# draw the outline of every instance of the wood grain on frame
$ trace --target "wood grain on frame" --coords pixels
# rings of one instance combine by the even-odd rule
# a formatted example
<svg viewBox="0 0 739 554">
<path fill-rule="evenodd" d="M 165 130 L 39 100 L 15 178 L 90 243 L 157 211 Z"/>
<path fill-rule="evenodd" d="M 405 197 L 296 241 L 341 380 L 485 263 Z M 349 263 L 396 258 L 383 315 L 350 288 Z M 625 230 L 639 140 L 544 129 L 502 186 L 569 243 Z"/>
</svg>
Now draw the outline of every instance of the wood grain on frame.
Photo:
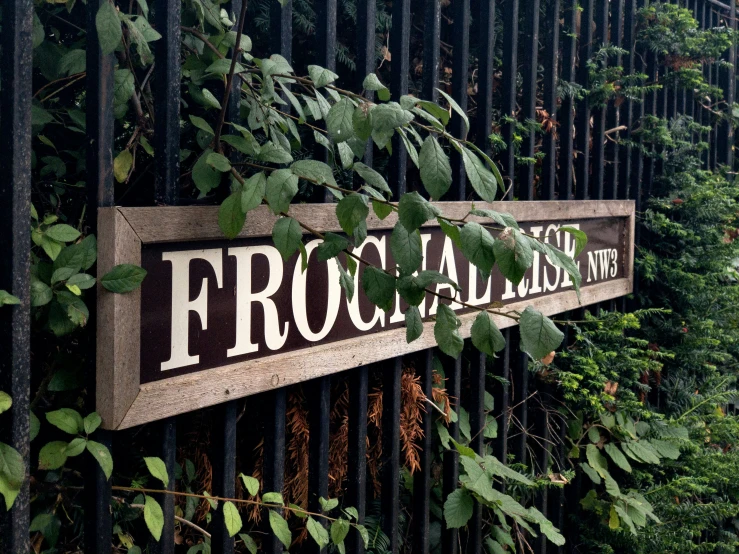
<svg viewBox="0 0 739 554">
<path fill-rule="evenodd" d="M 423 337 L 410 344 L 406 344 L 404 327 L 259 359 L 247 361 L 140 385 L 140 291 L 124 294 L 111 294 L 98 285 L 98 311 L 97 408 L 107 429 L 122 429 L 338 372 L 434 346 L 433 321 L 425 321 Z M 216 221 L 219 207 L 156 207 L 152 208 L 112 208 L 100 210 L 98 275 L 102 276 L 114 266 L 121 263 L 141 264 L 141 244 L 224 239 Z M 609 217 L 628 218 L 624 240 L 626 278 L 585 287 L 581 290 L 582 306 L 628 295 L 633 287 L 634 201 L 612 201 L 475 203 L 473 207 L 510 213 L 520 222 L 535 221 L 579 220 Z M 311 227 L 323 231 L 341 231 L 335 216 L 335 205 L 293 205 L 289 213 Z M 580 307 L 575 291 L 569 290 L 540 298 L 507 305 L 507 310 L 521 310 L 531 304 L 547 316 Z M 249 213 L 240 238 L 269 236 L 276 218 L 264 205 Z M 447 217 L 463 218 L 473 206 L 471 202 L 435 203 Z M 391 229 L 397 221 L 396 213 L 381 221 L 371 214 L 367 225 L 370 230 Z M 476 313 L 461 315 L 461 335 L 467 339 Z M 502 329 L 515 325 L 514 320 L 495 315 L 496 324 Z"/>
</svg>

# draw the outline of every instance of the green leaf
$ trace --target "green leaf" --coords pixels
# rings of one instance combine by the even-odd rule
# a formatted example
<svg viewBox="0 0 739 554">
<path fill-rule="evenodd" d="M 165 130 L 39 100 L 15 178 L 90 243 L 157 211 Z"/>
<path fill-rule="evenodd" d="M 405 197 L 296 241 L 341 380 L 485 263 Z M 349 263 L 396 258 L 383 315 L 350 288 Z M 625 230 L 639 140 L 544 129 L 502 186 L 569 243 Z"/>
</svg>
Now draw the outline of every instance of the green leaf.
<svg viewBox="0 0 739 554">
<path fill-rule="evenodd" d="M 332 170 L 328 165 L 322 162 L 314 160 L 299 160 L 291 165 L 291 171 L 299 177 L 316 183 L 320 185 L 326 183 L 335 187 L 337 186 Z"/>
<path fill-rule="evenodd" d="M 223 505 L 222 509 L 223 511 L 223 517 L 226 528 L 230 537 L 234 537 L 241 529 L 243 525 L 242 519 L 235 505 L 231 501 L 226 501 Z"/>
<path fill-rule="evenodd" d="M 351 194 L 340 200 L 336 207 L 336 214 L 341 227 L 347 235 L 352 236 L 357 226 L 364 222 L 369 214 L 368 200 L 366 196 L 361 194 Z"/>
<path fill-rule="evenodd" d="M 369 73 L 365 78 L 362 85 L 364 90 L 369 91 L 380 91 L 384 89 L 387 90 L 386 86 L 382 84 L 377 75 L 373 73 Z"/>
<path fill-rule="evenodd" d="M 474 504 L 471 495 L 464 489 L 460 488 L 453 491 L 447 498 L 444 504 L 444 519 L 448 528 L 460 528 L 466 525 L 472 516 Z"/>
<path fill-rule="evenodd" d="M 369 300 L 374 304 L 387 312 L 391 309 L 394 300 L 396 278 L 373 266 L 369 266 L 365 268 L 362 278 L 362 287 Z"/>
<path fill-rule="evenodd" d="M 275 214 L 286 213 L 289 209 L 290 203 L 298 191 L 299 178 L 289 169 L 279 169 L 271 173 L 267 180 L 266 199 L 270 207 Z"/>
<path fill-rule="evenodd" d="M 163 483 L 165 488 L 168 486 L 169 478 L 165 463 L 159 457 L 143 457 L 149 472 L 152 476 L 158 479 Z"/>
<path fill-rule="evenodd" d="M 243 185 L 241 195 L 241 211 L 245 214 L 251 210 L 261 205 L 263 199 L 265 195 L 267 183 L 267 177 L 263 171 L 252 176 L 246 180 Z"/>
<path fill-rule="evenodd" d="M 511 281 L 514 285 L 518 285 L 523 278 L 526 271 L 533 263 L 533 251 L 526 237 L 517 230 L 509 227 L 502 232 L 494 244 L 494 254 L 501 272 L 505 278 Z"/>
<path fill-rule="evenodd" d="M 660 464 L 660 459 L 654 452 L 647 448 L 642 443 L 635 441 L 630 441 L 628 442 L 623 442 L 622 447 L 627 454 L 631 453 L 637 459 L 649 464 Z"/>
<path fill-rule="evenodd" d="M 158 502 L 151 496 L 146 496 L 144 510 L 144 518 L 149 531 L 157 542 L 160 540 L 164 523 L 164 518 L 162 509 Z"/>
<path fill-rule="evenodd" d="M 247 534 L 243 533 L 239 534 L 239 536 L 244 543 L 244 545 L 250 554 L 258 554 L 258 547 L 255 541 Z"/>
<path fill-rule="evenodd" d="M 497 183 L 495 176 L 487 169 L 480 159 L 465 147 L 457 144 L 457 142 L 452 142 L 456 149 L 461 153 L 466 173 L 473 188 L 482 199 L 488 202 L 494 202 L 496 197 Z"/>
<path fill-rule="evenodd" d="M 52 470 L 57 469 L 63 466 L 67 459 L 66 450 L 68 443 L 61 441 L 53 441 L 44 445 L 39 452 L 39 469 L 44 470 Z"/>
<path fill-rule="evenodd" d="M 7 305 L 20 305 L 20 299 L 4 290 L 0 290 L 0 306 Z"/>
<path fill-rule="evenodd" d="M 58 224 L 50 227 L 45 231 L 45 234 L 52 239 L 63 243 L 75 241 L 80 235 L 79 231 L 67 224 Z"/>
<path fill-rule="evenodd" d="M 245 222 L 246 215 L 242 208 L 242 192 L 234 192 L 227 197 L 222 203 L 218 212 L 218 221 L 219 227 L 227 239 L 232 239 L 238 236 L 242 229 Z"/>
<path fill-rule="evenodd" d="M 67 286 L 76 286 L 83 290 L 89 289 L 93 287 L 96 283 L 96 279 L 92 276 L 88 274 L 82 273 L 78 273 L 71 276 L 67 281 Z"/>
<path fill-rule="evenodd" d="M 8 410 L 12 405 L 12 400 L 11 396 L 4 392 L 0 390 L 0 414 Z"/>
<path fill-rule="evenodd" d="M 9 511 L 20 491 L 26 472 L 25 465 L 22 457 L 18 451 L 6 444 L 0 442 L 0 494 L 4 496 L 6 509 Z"/>
<path fill-rule="evenodd" d="M 466 130 L 464 139 L 469 132 L 470 126 L 469 120 L 465 112 L 457 103 L 454 99 L 442 90 L 437 88 L 439 92 L 447 101 L 455 112 L 462 118 L 465 123 Z"/>
<path fill-rule="evenodd" d="M 332 140 L 337 143 L 343 142 L 350 139 L 354 135 L 353 120 L 353 115 L 355 107 L 349 98 L 344 97 L 338 102 L 332 106 L 326 117 L 326 121 L 327 129 Z"/>
<path fill-rule="evenodd" d="M 595 444 L 596 444 L 601 441 L 601 436 L 599 431 L 597 427 L 593 426 L 591 426 L 588 430 L 588 436 L 591 442 Z"/>
<path fill-rule="evenodd" d="M 104 1 L 98 10 L 95 20 L 98 39 L 102 53 L 105 55 L 111 54 L 118 46 L 121 43 L 122 35 L 121 23 L 117 11 L 112 2 L 108 1 Z"/>
<path fill-rule="evenodd" d="M 221 140 L 231 146 L 238 151 L 252 158 L 258 158 L 262 149 L 259 144 L 253 136 L 245 128 L 242 132 L 243 136 L 233 135 L 222 135 Z"/>
<path fill-rule="evenodd" d="M 107 479 L 110 479 L 113 468 L 113 461 L 110 452 L 107 447 L 97 442 L 88 439 L 87 444 L 87 449 L 97 461 L 104 473 Z"/>
<path fill-rule="evenodd" d="M 434 330 L 434 336 L 441 351 L 454 358 L 458 358 L 464 348 L 464 342 L 459 332 L 461 322 L 452 309 L 445 304 L 439 303 Z"/>
<path fill-rule="evenodd" d="M 275 504 L 284 505 L 284 502 L 281 493 L 275 492 L 265 492 L 262 497 L 263 502 Z"/>
<path fill-rule="evenodd" d="M 331 232 L 325 233 L 323 242 L 318 246 L 317 251 L 318 261 L 326 261 L 335 257 L 350 246 L 350 242 L 346 238 Z"/>
<path fill-rule="evenodd" d="M 84 426 L 82 418 L 78 412 L 69 408 L 61 408 L 61 409 L 47 413 L 46 416 L 47 421 L 64 432 L 75 435 L 84 431 Z"/>
<path fill-rule="evenodd" d="M 460 236 L 461 249 L 466 258 L 478 268 L 485 279 L 488 278 L 495 263 L 494 240 L 491 234 L 480 224 L 473 222 L 469 222 L 461 229 Z"/>
<path fill-rule="evenodd" d="M 337 146 L 341 163 L 343 169 L 348 170 L 353 168 L 354 162 L 354 154 L 350 145 L 346 142 L 339 142 Z"/>
<path fill-rule="evenodd" d="M 338 75 L 327 69 L 317 65 L 309 65 L 307 68 L 311 79 L 315 88 L 321 88 L 333 82 L 338 79 Z"/>
<path fill-rule="evenodd" d="M 343 266 L 338 258 L 336 258 L 336 263 L 338 267 L 340 275 L 340 284 L 344 291 L 349 302 L 353 300 L 355 289 L 354 280 L 352 276 Z M 347 257 L 347 260 L 353 260 L 349 257 Z"/>
<path fill-rule="evenodd" d="M 601 484 L 601 479 L 598 473 L 589 465 L 582 462 L 579 464 L 583 471 L 591 480 L 594 484 L 599 485 Z"/>
<path fill-rule="evenodd" d="M 65 450 L 65 454 L 69 457 L 79 456 L 85 449 L 88 440 L 82 437 L 78 437 L 69 442 Z"/>
<path fill-rule="evenodd" d="M 100 279 L 101 285 L 107 290 L 114 293 L 127 293 L 135 290 L 140 286 L 147 274 L 146 270 L 136 265 L 130 264 L 118 264 Z"/>
<path fill-rule="evenodd" d="M 376 200 L 372 200 L 373 211 L 374 211 L 377 217 L 381 220 L 383 220 L 390 215 L 393 211 L 392 205 L 379 202 Z"/>
<path fill-rule="evenodd" d="M 337 545 L 343 542 L 347 535 L 350 529 L 350 525 L 348 521 L 342 518 L 338 518 L 332 522 L 330 530 L 331 538 L 332 542 Z"/>
<path fill-rule="evenodd" d="M 627 472 L 631 473 L 632 469 L 630 464 L 624 455 L 618 447 L 613 443 L 605 443 L 605 451 L 617 466 Z"/>
<path fill-rule="evenodd" d="M 461 249 L 461 237 L 460 228 L 456 225 L 448 222 L 444 219 L 442 217 L 438 217 L 437 220 L 441 228 L 445 235 L 449 237 L 454 243 L 457 247 Z"/>
<path fill-rule="evenodd" d="M 272 233 L 273 242 L 283 258 L 286 262 L 299 247 L 302 239 L 302 233 L 300 225 L 295 219 L 288 217 L 284 217 L 279 219 L 274 225 Z"/>
<path fill-rule="evenodd" d="M 207 163 L 208 156 L 213 152 L 211 149 L 206 149 L 194 165 L 192 171 L 192 178 L 199 191 L 204 195 L 208 193 L 219 186 L 221 181 L 221 172 L 216 170 Z"/>
<path fill-rule="evenodd" d="M 547 243 L 534 243 L 541 247 L 541 251 L 545 253 L 549 262 L 556 267 L 560 267 L 566 271 L 570 277 L 579 296 L 580 287 L 582 280 L 582 276 L 574 260 L 564 252 Z"/>
<path fill-rule="evenodd" d="M 471 340 L 474 346 L 479 350 L 492 357 L 498 352 L 505 348 L 506 343 L 505 339 L 489 313 L 485 312 L 480 312 L 473 323 L 471 330 Z"/>
<path fill-rule="evenodd" d="M 85 417 L 83 421 L 83 428 L 85 433 L 89 435 L 95 431 L 99 427 L 102 422 L 100 415 L 96 412 L 92 412 Z"/>
<path fill-rule="evenodd" d="M 206 161 L 207 164 L 217 170 L 223 173 L 231 170 L 231 165 L 229 161 L 226 157 L 221 154 L 213 152 L 207 156 Z"/>
<path fill-rule="evenodd" d="M 540 360 L 559 347 L 564 337 L 562 333 L 551 320 L 530 306 L 528 306 L 522 314 L 519 322 L 521 338 L 521 348 L 535 360 Z"/>
<path fill-rule="evenodd" d="M 598 448 L 593 444 L 588 444 L 586 447 L 586 456 L 589 464 L 600 476 L 600 477 L 605 479 L 609 475 L 607 465 L 607 461 L 600 452 Z"/>
<path fill-rule="evenodd" d="M 392 192 L 389 186 L 383 177 L 375 170 L 361 162 L 355 162 L 353 169 L 368 185 L 392 195 Z"/>
<path fill-rule="evenodd" d="M 442 214 L 439 210 L 416 192 L 405 193 L 400 199 L 398 206 L 398 213 L 399 221 L 410 231 L 414 231 L 419 228 L 428 221 Z"/>
<path fill-rule="evenodd" d="M 307 519 L 306 526 L 308 531 L 311 536 L 321 549 L 329 544 L 329 536 L 327 530 L 319 523 L 310 516 Z"/>
<path fill-rule="evenodd" d="M 399 104 L 395 102 L 375 106 L 370 112 L 370 120 L 373 132 L 384 136 L 388 140 L 396 128 L 406 125 L 414 119 L 413 113 L 407 110 L 403 110 Z"/>
<path fill-rule="evenodd" d="M 575 252 L 574 257 L 577 257 L 583 251 L 587 244 L 588 240 L 587 235 L 582 231 L 573 227 L 565 226 L 560 227 L 560 231 L 566 232 L 574 236 L 575 242 Z"/>
<path fill-rule="evenodd" d="M 410 306 L 405 313 L 406 336 L 407 344 L 419 339 L 423 332 L 423 324 L 419 309 L 415 306 Z"/>
<path fill-rule="evenodd" d="M 403 224 L 396 224 L 393 230 L 390 241 L 391 251 L 396 264 L 400 265 L 400 272 L 401 276 L 411 274 L 419 268 L 423 259 L 422 242 L 420 232 L 417 230 L 410 232 Z"/>
<path fill-rule="evenodd" d="M 429 135 L 425 140 L 420 150 L 419 157 L 419 161 L 420 177 L 425 187 L 432 199 L 439 200 L 450 188 L 452 181 L 452 173 L 449 158 L 437 140 L 433 135 Z"/>
<path fill-rule="evenodd" d="M 260 486 L 259 484 L 259 480 L 251 476 L 247 476 L 242 473 L 240 476 L 243 482 L 246 489 L 251 496 L 255 496 L 258 494 Z"/>
<path fill-rule="evenodd" d="M 267 142 L 261 146 L 257 157 L 260 161 L 278 164 L 286 164 L 294 162 L 291 154 L 281 146 L 278 145 L 273 142 Z"/>
<path fill-rule="evenodd" d="M 61 281 L 64 281 L 71 277 L 76 271 L 72 268 L 68 268 L 66 267 L 55 270 L 51 277 L 51 284 L 53 285 Z"/>
<path fill-rule="evenodd" d="M 355 524 L 354 526 L 357 531 L 360 535 L 363 541 L 365 548 L 365 549 L 369 547 L 369 543 L 370 539 L 369 534 L 367 530 L 363 525 L 359 524 Z"/>
<path fill-rule="evenodd" d="M 122 183 L 126 181 L 133 166 L 133 157 L 132 152 L 128 149 L 123 149 L 115 158 L 113 162 L 113 173 L 115 178 L 118 183 Z"/>
<path fill-rule="evenodd" d="M 371 111 L 372 105 L 367 102 L 363 102 L 355 108 L 352 118 L 353 129 L 355 136 L 363 142 L 368 140 L 372 134 Z"/>
<path fill-rule="evenodd" d="M 279 513 L 273 510 L 269 510 L 269 521 L 271 529 L 280 542 L 284 545 L 286 549 L 289 549 L 292 541 L 292 537 L 287 523 Z"/>
<path fill-rule="evenodd" d="M 674 460 L 678 459 L 680 455 L 680 450 L 677 446 L 670 442 L 656 439 L 651 439 L 649 442 L 659 455 L 666 458 Z"/>
</svg>

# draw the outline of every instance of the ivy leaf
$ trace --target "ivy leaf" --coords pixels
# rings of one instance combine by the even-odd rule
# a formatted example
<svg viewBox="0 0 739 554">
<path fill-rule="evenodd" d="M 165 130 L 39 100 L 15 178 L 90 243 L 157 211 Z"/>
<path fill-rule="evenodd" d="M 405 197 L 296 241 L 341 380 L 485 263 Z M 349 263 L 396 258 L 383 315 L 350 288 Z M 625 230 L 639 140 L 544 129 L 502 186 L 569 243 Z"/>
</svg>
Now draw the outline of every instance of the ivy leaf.
<svg viewBox="0 0 739 554">
<path fill-rule="evenodd" d="M 232 239 L 238 236 L 242 229 L 245 222 L 246 215 L 242 208 L 242 192 L 234 192 L 227 197 L 222 203 L 219 209 L 218 216 L 218 221 L 219 227 L 227 239 Z"/>
<path fill-rule="evenodd" d="M 280 542 L 284 545 L 286 549 L 289 549 L 292 541 L 292 537 L 287 523 L 281 515 L 273 510 L 269 510 L 269 521 L 271 529 Z"/>
<path fill-rule="evenodd" d="M 369 266 L 365 268 L 362 278 L 362 287 L 369 300 L 374 304 L 387 312 L 391 309 L 394 300 L 395 286 L 396 278 L 373 266 Z"/>
<path fill-rule="evenodd" d="M 117 11 L 112 2 L 108 1 L 104 1 L 98 10 L 95 21 L 99 44 L 103 54 L 106 55 L 111 54 L 118 46 L 121 43 L 122 35 L 121 23 Z"/>
<path fill-rule="evenodd" d="M 92 433 L 99 427 L 102 422 L 100 415 L 96 412 L 92 412 L 85 417 L 83 421 L 83 425 L 84 431 L 88 435 Z"/>
<path fill-rule="evenodd" d="M 562 333 L 551 320 L 530 306 L 528 306 L 522 314 L 519 322 L 521 338 L 521 348 L 535 360 L 540 360 L 559 347 L 564 337 Z"/>
<path fill-rule="evenodd" d="M 286 262 L 298 248 L 302 238 L 302 234 L 300 225 L 295 219 L 288 217 L 282 217 L 274 225 L 272 233 L 273 242 L 283 258 Z"/>
<path fill-rule="evenodd" d="M 251 210 L 261 205 L 263 199 L 265 195 L 267 183 L 267 177 L 263 171 L 252 176 L 246 180 L 243 185 L 241 195 L 241 211 L 245 214 Z"/>
<path fill-rule="evenodd" d="M 412 305 L 406 310 L 405 314 L 406 336 L 407 344 L 419 339 L 423 332 L 423 324 L 419 309 L 417 307 Z"/>
<path fill-rule="evenodd" d="M 240 476 L 243 482 L 246 489 L 251 496 L 255 496 L 258 494 L 260 486 L 259 484 L 259 480 L 251 476 L 247 476 L 242 473 Z"/>
<path fill-rule="evenodd" d="M 434 336 L 441 351 L 454 358 L 458 358 L 464 348 L 464 342 L 459 332 L 461 322 L 454 312 L 448 305 L 440 303 L 438 307 L 434 329 Z"/>
<path fill-rule="evenodd" d="M 505 348 L 506 343 L 505 339 L 489 313 L 485 312 L 480 312 L 473 323 L 471 330 L 471 340 L 474 346 L 479 350 L 492 357 L 498 352 Z"/>
<path fill-rule="evenodd" d="M 449 159 L 441 146 L 433 135 L 429 135 L 424 141 L 419 154 L 419 161 L 420 177 L 425 187 L 432 199 L 439 200 L 449 189 L 452 183 L 452 172 Z"/>
<path fill-rule="evenodd" d="M 448 528 L 460 528 L 466 525 L 472 516 L 474 503 L 470 494 L 465 489 L 461 488 L 453 491 L 447 498 L 444 504 L 444 519 Z"/>
<path fill-rule="evenodd" d="M 163 528 L 164 520 L 162 508 L 154 498 L 150 496 L 146 496 L 144 510 L 144 518 L 149 531 L 157 542 L 160 540 Z"/>
<path fill-rule="evenodd" d="M 392 195 L 392 191 L 383 177 L 375 170 L 361 162 L 354 163 L 353 169 L 368 185 Z"/>
<path fill-rule="evenodd" d="M 331 232 L 325 233 L 323 242 L 317 247 L 317 255 L 319 261 L 326 261 L 335 257 L 350 246 L 350 242 L 346 238 Z"/>
<path fill-rule="evenodd" d="M 409 232 L 407 228 L 401 224 L 396 224 L 393 230 L 390 241 L 392 255 L 395 261 L 400 267 L 400 275 L 410 275 L 418 269 L 423 259 L 422 242 L 420 232 L 416 230 Z"/>
<path fill-rule="evenodd" d="M 159 480 L 163 483 L 165 488 L 168 486 L 169 478 L 165 463 L 159 457 L 144 457 L 145 463 L 151 475 Z"/>
<path fill-rule="evenodd" d="M 332 106 L 326 117 L 326 123 L 329 134 L 332 140 L 337 143 L 340 143 L 350 139 L 354 135 L 353 122 L 353 115 L 355 107 L 349 98 L 344 97 L 338 102 Z"/>
<path fill-rule="evenodd" d="M 58 224 L 50 227 L 45 231 L 46 236 L 47 236 L 54 240 L 65 243 L 74 241 L 80 236 L 80 232 L 72 226 L 65 224 Z"/>
<path fill-rule="evenodd" d="M 480 224 L 473 222 L 469 222 L 460 230 L 460 237 L 461 249 L 466 258 L 478 268 L 486 280 L 489 276 L 495 263 L 494 243 L 495 242 L 491 234 Z"/>
<path fill-rule="evenodd" d="M 624 455 L 618 447 L 613 443 L 605 443 L 605 451 L 617 466 L 627 472 L 631 474 L 632 469 L 630 464 Z"/>
<path fill-rule="evenodd" d="M 101 285 L 107 290 L 114 293 L 127 293 L 136 290 L 142 283 L 147 273 L 144 269 L 136 265 L 130 264 L 118 264 L 100 279 Z"/>
<path fill-rule="evenodd" d="M 575 252 L 574 257 L 577 257 L 583 251 L 586 246 L 588 242 L 587 235 L 582 231 L 573 227 L 565 226 L 560 227 L 560 231 L 566 232 L 574 236 L 575 242 Z"/>
<path fill-rule="evenodd" d="M 508 227 L 499 236 L 493 246 L 494 254 L 501 272 L 505 278 L 511 281 L 514 285 L 518 285 L 524 277 L 526 271 L 533 263 L 533 251 L 529 243 L 526 239 L 518 230 Z"/>
<path fill-rule="evenodd" d="M 442 214 L 439 210 L 416 192 L 413 192 L 404 194 L 401 198 L 398 204 L 398 213 L 399 221 L 410 231 L 415 231 L 428 221 Z"/>
<path fill-rule="evenodd" d="M 322 549 L 329 544 L 329 536 L 327 530 L 319 523 L 310 516 L 307 519 L 306 526 L 308 531 L 313 539 L 318 545 Z"/>
<path fill-rule="evenodd" d="M 242 519 L 235 505 L 231 501 L 226 501 L 223 505 L 222 509 L 223 511 L 223 517 L 226 528 L 230 537 L 234 537 L 241 529 L 243 525 Z"/>
<path fill-rule="evenodd" d="M 338 79 L 338 75 L 328 69 L 322 67 L 317 65 L 309 65 L 307 68 L 311 79 L 315 88 L 322 88 Z"/>
<path fill-rule="evenodd" d="M 61 441 L 53 441 L 44 445 L 39 452 L 39 469 L 46 470 L 52 470 L 57 469 L 63 466 L 67 459 L 66 450 L 68 443 Z"/>
<path fill-rule="evenodd" d="M 357 226 L 362 222 L 364 222 L 369 214 L 369 209 L 367 197 L 361 194 L 351 194 L 340 200 L 336 207 L 336 214 L 341 227 L 347 235 L 352 236 Z"/>
<path fill-rule="evenodd" d="M 107 479 L 110 479 L 113 468 L 113 460 L 107 447 L 95 441 L 87 440 L 87 449 L 97 461 L 104 473 Z"/>
<path fill-rule="evenodd" d="M 69 434 L 76 435 L 84 431 L 84 426 L 82 418 L 78 412 L 69 408 L 61 408 L 61 409 L 47 413 L 46 416 L 47 421 L 61 430 Z"/>
<path fill-rule="evenodd" d="M 270 207 L 275 214 L 279 214 L 288 211 L 290 203 L 298 191 L 299 178 L 289 169 L 279 169 L 271 173 L 267 180 L 266 199 Z"/>
</svg>

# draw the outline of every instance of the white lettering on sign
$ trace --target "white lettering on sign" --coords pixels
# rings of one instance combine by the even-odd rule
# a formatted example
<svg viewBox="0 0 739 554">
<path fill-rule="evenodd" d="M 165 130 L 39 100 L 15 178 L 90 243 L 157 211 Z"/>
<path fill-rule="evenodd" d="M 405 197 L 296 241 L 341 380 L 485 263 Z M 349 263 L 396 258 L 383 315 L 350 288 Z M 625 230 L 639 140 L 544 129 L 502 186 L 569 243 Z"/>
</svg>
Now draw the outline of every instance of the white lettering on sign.
<svg viewBox="0 0 739 554">
<path fill-rule="evenodd" d="M 304 271 L 300 257 L 288 268 L 276 248 L 268 244 L 200 250 L 162 252 L 161 259 L 171 264 L 171 348 L 168 361 L 161 363 L 160 370 L 165 371 L 200 364 L 200 356 L 188 351 L 191 314 L 197 315 L 202 330 L 208 330 L 208 300 L 209 282 L 214 276 L 217 289 L 224 287 L 224 265 L 229 272 L 226 281 L 234 286 L 235 339 L 232 347 L 225 346 L 226 357 L 231 358 L 267 350 L 273 352 L 289 347 L 296 336 L 313 343 L 327 339 L 338 323 L 364 333 L 404 322 L 404 305 L 396 291 L 394 307 L 386 313 L 378 307 L 369 305 L 363 295 L 360 280 L 363 268 L 359 267 L 354 276 L 355 292 L 352 301 L 346 301 L 340 285 L 340 272 L 334 259 L 325 264 L 312 264 Z M 421 236 L 423 255 L 421 270 L 436 270 L 458 283 L 460 273 L 466 284 L 465 303 L 474 306 L 483 306 L 499 300 L 507 301 L 555 292 L 572 286 L 572 281 L 566 272 L 552 264 L 550 258 L 534 251 L 532 266 L 517 286 L 499 276 L 483 279 L 475 266 L 467 261 L 458 266 L 462 259 L 450 238 L 439 233 L 429 256 L 433 235 L 424 232 Z M 619 250 L 610 247 L 587 251 L 587 283 L 615 278 L 619 271 Z M 521 231 L 563 250 L 569 256 L 575 255 L 576 243 L 572 235 L 561 230 L 559 224 L 533 225 Z M 376 261 L 384 269 L 392 269 L 388 235 L 370 235 L 353 253 Z M 436 293 L 453 299 L 449 305 L 454 311 L 462 310 L 460 294 L 449 284 L 439 283 L 434 285 Z M 439 296 L 428 295 L 418 307 L 421 317 L 436 315 L 439 303 Z M 311 240 L 304 245 L 309 258 L 323 241 Z M 197 283 L 191 275 L 191 264 L 209 264 L 206 273 L 199 265 Z M 309 276 L 313 284 L 318 278 L 323 285 L 318 292 L 310 290 Z M 321 306 L 318 310 L 309 308 L 314 302 Z M 199 293 L 190 301 L 191 289 Z M 574 223 L 568 226 L 579 229 L 581 225 Z M 230 257 L 235 264 L 225 266 Z"/>
</svg>

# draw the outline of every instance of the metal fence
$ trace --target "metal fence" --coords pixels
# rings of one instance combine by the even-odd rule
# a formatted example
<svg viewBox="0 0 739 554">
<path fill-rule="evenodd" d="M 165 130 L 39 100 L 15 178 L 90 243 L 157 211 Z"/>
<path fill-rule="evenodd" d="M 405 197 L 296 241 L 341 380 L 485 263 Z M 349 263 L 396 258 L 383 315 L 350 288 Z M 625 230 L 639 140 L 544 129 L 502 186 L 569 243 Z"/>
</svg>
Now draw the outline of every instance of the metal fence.
<svg viewBox="0 0 739 554">
<path fill-rule="evenodd" d="M 633 132 L 646 114 L 672 118 L 682 113 L 708 123 L 710 115 L 689 91 L 670 86 L 647 94 L 643 102 L 610 103 L 605 107 L 590 107 L 589 100 L 557 95 L 561 81 L 589 87 L 589 71 L 586 62 L 600 46 L 609 43 L 627 50 L 609 63 L 623 66 L 626 74 L 647 73 L 649 81 L 670 84 L 670 75 L 657 66 L 657 55 L 635 47 L 635 15 L 647 0 L 550 0 L 544 15 L 539 0 L 452 0 L 452 95 L 461 107 L 467 108 L 470 40 L 477 42 L 476 140 L 481 149 L 488 150 L 494 107 L 503 115 L 502 135 L 509 147 L 498 156 L 505 176 L 514 181 L 508 200 L 635 199 L 638 212 L 660 170 L 660 162 L 617 139 L 640 140 Z M 32 0 L 4 0 L 2 4 L 2 77 L 0 103 L 0 234 L 3 246 L 0 261 L 0 287 L 21 298 L 21 305 L 0 309 L 0 389 L 12 394 L 11 425 L 0 428 L 0 438 L 20 451 L 29 465 L 30 312 L 29 295 L 31 160 Z M 538 386 L 529 380 L 526 356 L 518 354 L 516 329 L 505 332 L 509 345 L 496 361 L 479 355 L 464 369 L 461 358 L 445 366 L 447 392 L 469 411 L 473 448 L 482 451 L 485 418 L 483 392 L 487 387 L 494 392 L 500 431 L 492 446 L 495 455 L 547 469 L 552 448 L 526 440 L 530 429 L 546 438 L 551 428 L 544 412 L 526 401 Z M 381 373 L 383 396 L 382 525 L 393 553 L 400 550 L 400 386 L 404 360 L 396 357 L 374 367 L 363 367 L 335 377 L 349 379 L 350 403 L 346 503 L 357 507 L 362 522 L 367 504 L 366 449 L 369 382 L 371 371 Z M 178 204 L 179 157 L 180 0 L 156 0 L 156 28 L 163 38 L 156 42 L 155 200 L 160 204 Z M 87 65 L 88 209 L 115 205 L 112 169 L 113 137 L 113 56 L 104 56 L 96 46 L 95 12 L 103 0 L 88 0 L 89 10 Z M 440 0 L 393 0 L 390 45 L 393 59 L 390 89 L 395 100 L 409 91 L 411 10 L 424 10 L 422 97 L 436 100 L 439 77 L 441 9 Z M 331 376 L 305 383 L 309 405 L 309 509 L 320 512 L 319 497 L 328 497 Z M 264 490 L 283 489 L 286 449 L 286 389 L 277 389 L 260 399 L 268 411 L 264 432 Z M 111 551 L 111 487 L 93 460 L 86 475 L 85 551 L 99 553 Z M 237 400 L 217 407 L 213 427 L 214 495 L 233 497 L 236 472 Z M 413 480 L 412 551 L 429 553 L 433 413 L 423 415 L 420 470 Z M 517 123 L 536 119 L 540 107 L 548 113 L 554 128 L 543 135 L 541 173 L 531 164 L 517 165 L 513 146 Z M 357 0 L 356 66 L 359 79 L 375 69 L 375 0 Z M 317 64 L 334 69 L 336 57 L 337 0 L 315 0 Z M 5 552 L 21 553 L 29 551 L 29 487 L 27 482 L 10 515 L 3 515 L 2 540 Z M 292 60 L 292 4 L 272 2 L 269 50 Z M 736 6 L 713 0 L 679 0 L 681 5 L 691 10 L 702 27 L 735 26 Z M 456 529 L 442 529 L 442 552 L 483 552 L 482 513 L 478 507 L 463 537 Z M 728 122 L 712 128 L 704 161 L 706 168 L 733 163 L 733 132 Z M 576 512 L 577 499 L 568 504 L 564 493 L 544 492 L 536 500 L 539 509 L 561 528 L 567 529 L 566 516 Z M 735 99 L 735 50 L 725 53 L 726 65 L 705 64 L 704 73 L 711 84 L 722 87 L 729 102 Z M 172 474 L 175 464 L 177 419 L 156 422 L 159 454 Z M 395 147 L 388 180 L 396 196 L 407 190 L 405 149 Z M 156 552 L 174 553 L 174 500 L 165 494 L 163 504 L 165 527 Z M 461 158 L 453 158 L 454 183 L 448 200 L 466 200 L 470 195 Z M 426 396 L 431 397 L 433 350 L 413 358 Z M 458 454 L 447 451 L 443 466 L 444 498 L 457 487 Z M 211 526 L 213 552 L 235 551 L 217 511 Z M 519 155 L 532 159 L 538 150 L 533 132 L 521 141 Z M 543 541 L 535 546 L 539 553 L 569 551 L 576 538 L 569 537 L 568 545 L 560 549 Z M 493 75 L 499 73 L 501 106 L 494 106 Z M 113 433 L 99 430 L 97 440 L 113 448 Z M 266 552 L 282 552 L 279 541 L 264 541 Z M 496 40 L 502 44 L 502 65 L 498 66 L 494 57 Z M 363 545 L 354 537 L 347 550 L 362 553 Z M 503 386 L 486 378 L 489 371 L 511 384 Z M 239 13 L 242 0 L 231 0 L 230 11 Z M 461 118 L 455 118 L 454 135 L 463 133 Z M 457 440 L 460 426 L 453 422 L 448 431 Z M 549 393 L 540 386 L 538 396 L 545 400 Z M 371 147 L 364 162 L 373 163 Z M 463 371 L 469 387 L 462 389 Z"/>
</svg>

